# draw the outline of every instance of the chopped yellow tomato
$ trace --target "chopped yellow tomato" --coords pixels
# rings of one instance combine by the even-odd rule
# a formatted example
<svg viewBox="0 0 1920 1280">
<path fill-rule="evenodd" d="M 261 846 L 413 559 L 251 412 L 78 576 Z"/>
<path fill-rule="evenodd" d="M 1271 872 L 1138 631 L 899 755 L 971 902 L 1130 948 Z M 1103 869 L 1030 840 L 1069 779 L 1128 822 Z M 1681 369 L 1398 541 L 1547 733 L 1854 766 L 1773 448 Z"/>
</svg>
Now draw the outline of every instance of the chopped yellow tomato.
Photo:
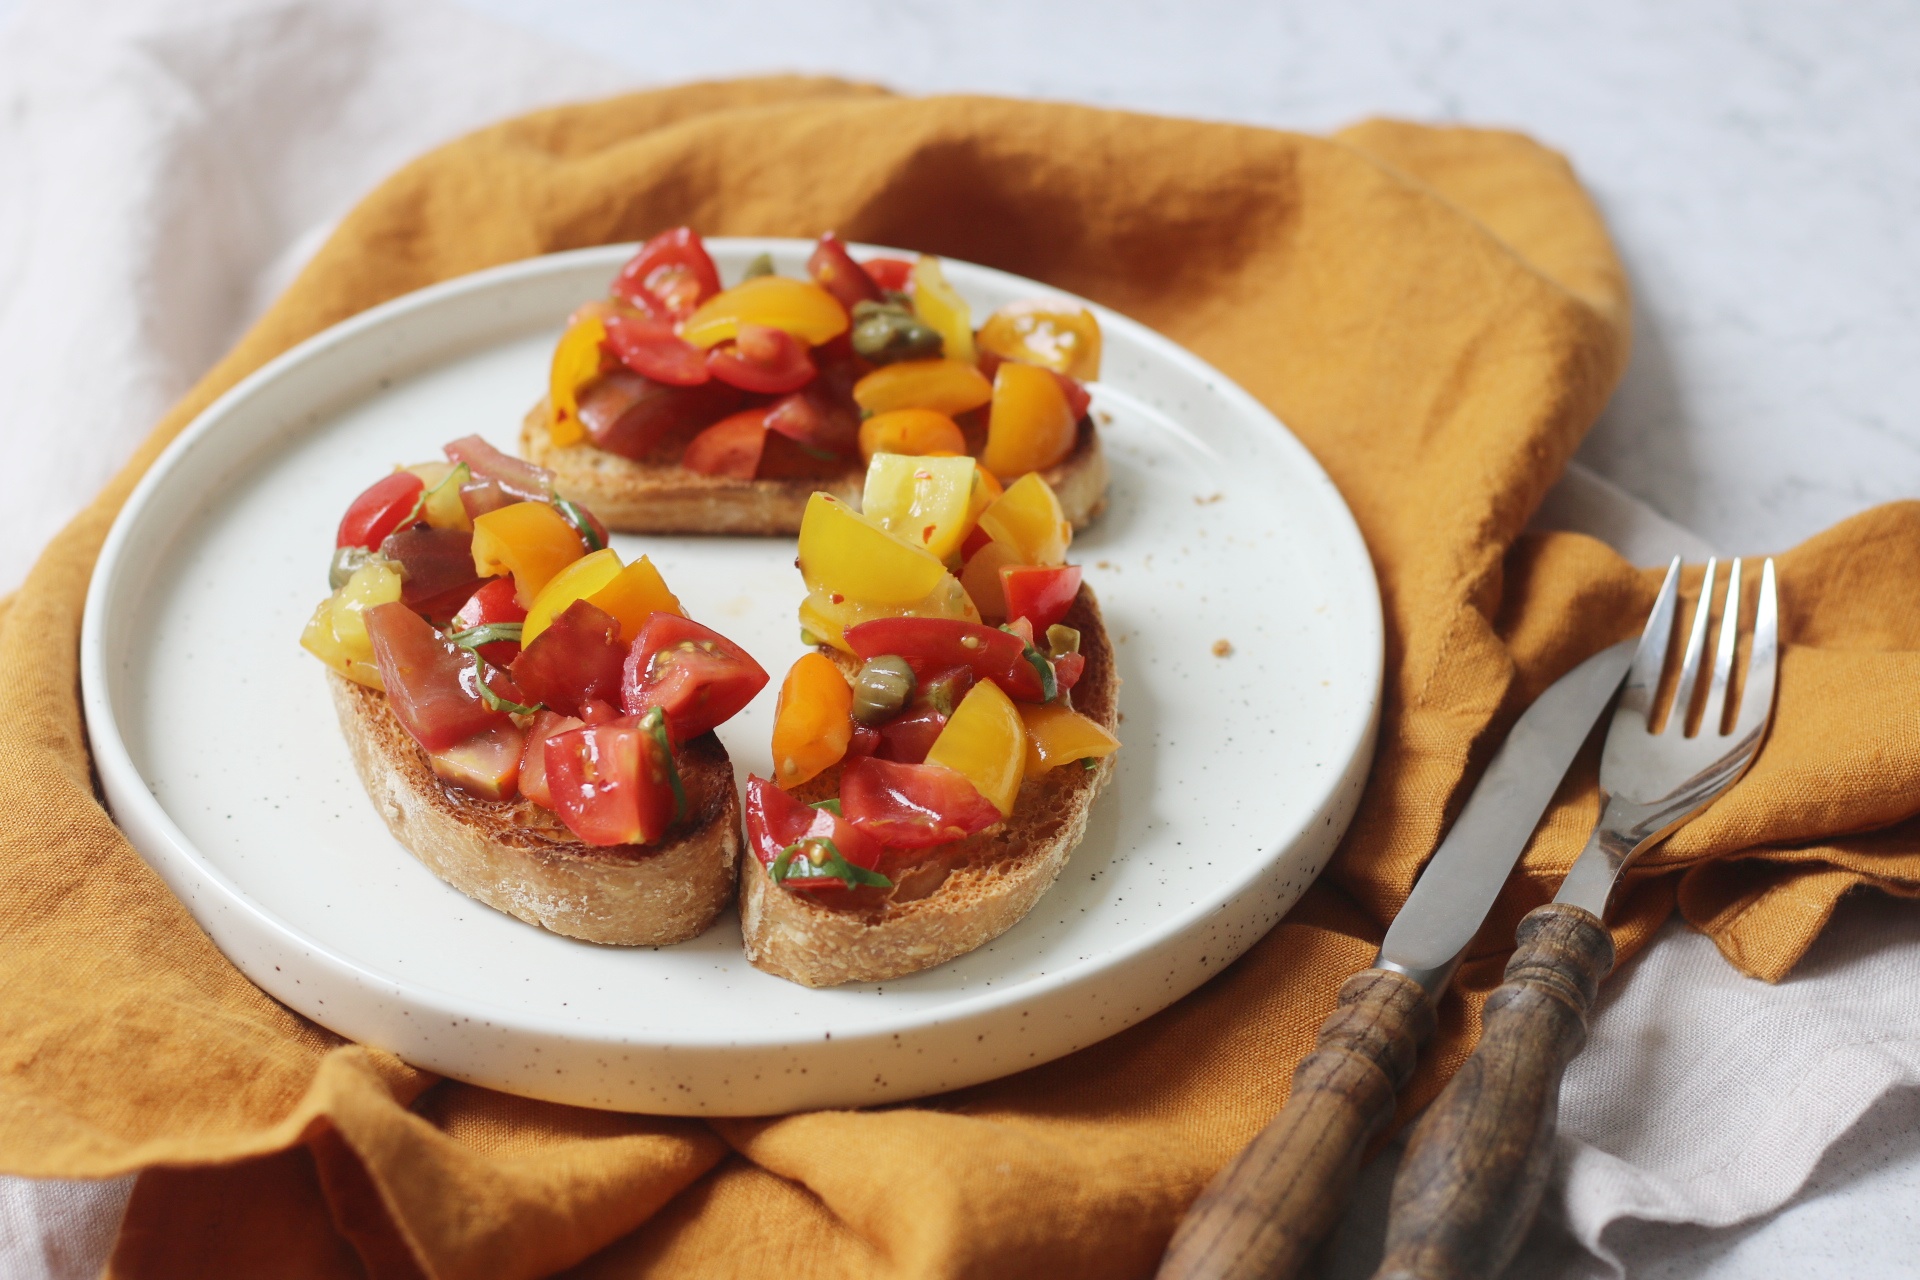
<svg viewBox="0 0 1920 1280">
<path fill-rule="evenodd" d="M 522 628 L 521 643 L 527 646 L 575 601 L 584 599 L 614 617 L 621 625 L 621 636 L 631 644 L 653 612 L 668 612 L 684 616 L 683 609 L 646 556 L 623 568 L 616 550 L 607 548 L 584 556 L 561 569 L 542 589 L 528 612 Z"/>
<path fill-rule="evenodd" d="M 1021 715 L 1009 697 L 993 681 L 983 680 L 975 684 L 956 709 L 928 752 L 925 762 L 952 768 L 964 775 L 1004 815 L 1011 814 L 1024 775 L 1028 754 L 1025 730 Z"/>
<path fill-rule="evenodd" d="M 971 457 L 916 457 L 893 453 L 877 453 L 869 462 L 861 510 L 895 536 L 921 546 L 943 562 L 957 550 L 973 522 L 968 518 L 977 467 Z"/>
<path fill-rule="evenodd" d="M 631 644 L 636 638 L 652 613 L 661 612 L 685 616 L 685 610 L 648 557 L 643 555 L 626 567 L 604 587 L 589 597 L 589 601 L 621 622 L 622 637 Z"/>
<path fill-rule="evenodd" d="M 1000 568 L 1023 563 L 1018 553 L 1000 541 L 993 541 L 977 550 L 967 562 L 961 574 L 961 582 L 984 622 L 997 626 L 1007 621 L 1008 607 Z"/>
<path fill-rule="evenodd" d="M 398 570 L 385 561 L 377 561 L 360 566 L 340 589 L 321 603 L 305 627 L 300 642 L 303 647 L 344 676 L 370 688 L 385 690 L 374 660 L 372 644 L 364 623 L 364 611 L 377 605 L 400 600 L 402 583 Z"/>
<path fill-rule="evenodd" d="M 947 572 L 940 558 L 891 534 L 882 525 L 827 494 L 815 492 L 805 510 L 798 538 L 798 560 L 807 587 L 868 604 L 903 605 L 921 600 L 933 592 Z"/>
<path fill-rule="evenodd" d="M 1001 364 L 994 380 L 987 440 L 981 454 L 982 464 L 1004 480 L 1054 466 L 1072 451 L 1078 425 L 1058 379 L 1047 369 L 1011 361 Z"/>
<path fill-rule="evenodd" d="M 972 366 L 976 359 L 970 309 L 965 301 L 945 278 L 938 259 L 930 255 L 920 255 L 912 268 L 913 307 L 917 317 L 941 335 L 944 355 L 949 359 Z"/>
<path fill-rule="evenodd" d="M 847 331 L 851 320 L 839 301 L 815 283 L 774 275 L 752 278 L 705 301 L 686 321 L 680 334 L 687 342 L 706 349 L 736 337 L 742 324 L 756 324 L 779 329 L 808 344 L 817 346 Z"/>
<path fill-rule="evenodd" d="M 929 409 L 951 416 L 985 405 L 991 400 L 994 388 L 975 365 L 951 359 L 902 361 L 887 365 L 860 379 L 853 389 L 854 400 L 864 412 L 877 415 L 900 409 Z"/>
<path fill-rule="evenodd" d="M 992 473 L 976 463 L 967 519 L 969 528 L 976 524 L 981 514 L 1004 493 L 1004 488 Z"/>
<path fill-rule="evenodd" d="M 1043 299 L 1015 302 L 996 311 L 982 326 L 976 338 L 980 347 L 1005 359 L 1041 366 L 1083 381 L 1098 379 L 1101 360 L 1101 335 L 1097 320 L 1089 310 L 1061 301 Z"/>
<path fill-rule="evenodd" d="M 550 406 L 549 433 L 554 444 L 564 446 L 578 443 L 587 435 L 578 417 L 577 391 L 603 371 L 603 347 L 607 334 L 602 316 L 596 310 L 577 315 L 563 334 L 555 350 L 550 370 L 549 395 Z"/>
<path fill-rule="evenodd" d="M 564 568 L 585 555 L 586 548 L 578 533 L 550 504 L 526 500 L 482 515 L 474 521 L 472 551 L 476 573 L 483 577 L 509 572 L 514 578 L 516 599 L 523 608 L 531 608 L 543 588 Z"/>
<path fill-rule="evenodd" d="M 1030 473 L 1011 485 L 979 516 L 979 527 L 997 542 L 1004 544 L 1016 557 L 1011 563 L 1051 567 L 1063 564 L 1073 531 L 1053 491 L 1038 474 Z"/>
<path fill-rule="evenodd" d="M 934 409 L 898 409 L 875 414 L 859 424 L 858 442 L 863 459 L 870 463 L 875 456 L 882 454 L 923 455 L 942 452 L 959 454 L 965 451 L 965 437 L 951 417 Z"/>
<path fill-rule="evenodd" d="M 1059 703 L 1019 705 L 1018 710 L 1027 733 L 1026 773 L 1035 775 L 1069 762 L 1105 757 L 1120 747 L 1119 740 L 1092 719 Z"/>
<path fill-rule="evenodd" d="M 851 717 L 852 689 L 834 661 L 817 652 L 804 654 L 789 671 L 780 688 L 772 737 L 775 780 L 780 787 L 789 789 L 803 783 L 842 759 L 850 742 L 853 726 Z"/>
<path fill-rule="evenodd" d="M 405 470 L 420 477 L 425 487 L 421 499 L 419 518 L 425 519 L 431 527 L 464 531 L 472 530 L 472 522 L 460 497 L 460 488 L 471 479 L 471 472 L 466 463 L 431 462 L 409 466 Z"/>
<path fill-rule="evenodd" d="M 874 619 L 894 616 L 949 618 L 972 622 L 982 620 L 959 581 L 950 574 L 943 574 L 940 583 L 923 598 L 904 605 L 885 605 L 854 600 L 819 589 L 811 590 L 801 603 L 799 617 L 801 628 L 815 641 L 852 653 L 844 637 L 845 630 Z"/>
</svg>

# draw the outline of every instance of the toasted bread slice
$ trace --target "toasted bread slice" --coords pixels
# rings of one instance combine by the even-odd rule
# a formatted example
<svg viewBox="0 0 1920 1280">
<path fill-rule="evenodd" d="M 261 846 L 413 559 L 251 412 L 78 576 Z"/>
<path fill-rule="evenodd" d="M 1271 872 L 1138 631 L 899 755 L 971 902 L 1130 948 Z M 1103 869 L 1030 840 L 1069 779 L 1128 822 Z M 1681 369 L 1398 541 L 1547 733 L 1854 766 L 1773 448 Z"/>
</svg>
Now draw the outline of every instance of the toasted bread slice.
<svg viewBox="0 0 1920 1280">
<path fill-rule="evenodd" d="M 824 490 L 859 509 L 866 469 L 861 464 L 804 469 L 798 474 L 741 480 L 698 474 L 668 460 L 637 461 L 587 444 L 555 446 L 549 433 L 549 404 L 544 398 L 523 419 L 520 453 L 529 461 L 553 471 L 560 494 L 590 509 L 613 530 L 636 534 L 695 534 L 796 535 L 811 493 Z M 1085 527 L 1105 508 L 1110 472 L 1091 418 L 1082 418 L 1073 451 L 1059 464 L 1041 473 L 1056 494 L 1065 515 L 1077 531 Z"/>
<path fill-rule="evenodd" d="M 396 839 L 444 881 L 493 908 L 568 937 L 604 944 L 661 946 L 692 938 L 707 929 L 732 896 L 742 843 L 740 807 L 729 756 L 711 732 L 681 745 L 674 752 L 688 800 L 689 816 L 657 844 L 602 847 L 582 843 L 550 812 L 525 799 L 489 802 L 449 786 L 436 777 L 424 753 L 393 716 L 385 695 L 329 672 L 334 703 L 355 764 L 370 797 Z"/>
<path fill-rule="evenodd" d="M 1085 831 L 1093 801 L 1115 770 L 1112 755 L 1090 769 L 1072 763 L 1024 781 L 1011 818 L 973 836 L 929 852 L 935 857 L 898 875 L 893 889 L 858 906 L 836 907 L 778 887 L 755 860 L 747 859 L 740 880 L 741 917 L 747 958 L 762 970 L 810 987 L 883 981 L 936 966 L 981 946 L 1019 922 L 1052 884 Z M 1092 592 L 1084 586 L 1065 622 L 1079 630 L 1087 667 L 1071 693 L 1075 709 L 1115 732 L 1118 684 L 1112 649 Z M 838 793 L 839 772 L 837 765 L 795 792 L 808 802 Z"/>
</svg>

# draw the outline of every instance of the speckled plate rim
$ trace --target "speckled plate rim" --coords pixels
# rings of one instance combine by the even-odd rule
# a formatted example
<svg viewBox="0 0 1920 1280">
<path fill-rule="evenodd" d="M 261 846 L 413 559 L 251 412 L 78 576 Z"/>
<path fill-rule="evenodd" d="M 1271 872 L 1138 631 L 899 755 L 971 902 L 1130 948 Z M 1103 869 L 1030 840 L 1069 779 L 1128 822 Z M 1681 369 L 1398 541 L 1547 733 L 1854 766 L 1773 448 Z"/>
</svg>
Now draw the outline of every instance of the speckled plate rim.
<svg viewBox="0 0 1920 1280">
<path fill-rule="evenodd" d="M 688 1069 L 711 1068 L 714 1053 L 826 1048 L 827 1063 L 863 1047 L 899 1045 L 911 1033 L 968 1033 L 995 1015 L 1070 1007 L 1081 987 L 1119 964 L 1135 972 L 1192 947 L 1194 934 L 1235 905 L 1256 898 L 1260 877 L 1296 846 L 1311 840 L 1318 860 L 1302 881 L 1316 875 L 1353 815 L 1369 768 L 1379 712 L 1384 640 L 1377 585 L 1363 540 L 1344 502 L 1315 459 L 1266 408 L 1221 372 L 1138 322 L 1081 298 L 1105 327 L 1125 331 L 1158 356 L 1210 384 L 1251 419 L 1271 425 L 1277 447 L 1321 481 L 1330 502 L 1322 534 L 1359 599 L 1356 642 L 1372 653 L 1373 677 L 1340 726 L 1341 760 L 1298 830 L 1276 833 L 1270 863 L 1222 885 L 1212 899 L 1178 912 L 1139 934 L 1125 950 L 1052 969 L 1036 977 L 946 1003 L 935 1009 L 804 1045 L 778 1030 L 759 1036 L 684 1033 L 653 1037 L 633 1026 L 595 1026 L 508 1009 L 380 972 L 314 938 L 264 908 L 204 857 L 148 790 L 117 722 L 109 670 L 108 623 L 123 584 L 120 568 L 151 507 L 187 459 L 212 444 L 238 408 L 302 367 L 416 313 L 559 272 L 615 269 L 635 248 L 616 244 L 553 254 L 479 271 L 394 298 L 337 324 L 277 357 L 222 395 L 173 440 L 137 485 L 108 534 L 90 583 L 82 626 L 80 661 L 83 706 L 94 759 L 113 813 L 133 844 L 235 964 L 274 998 L 350 1038 L 388 1048 L 435 1071 L 510 1091 L 588 1105 L 632 1105 L 521 1085 L 488 1071 L 475 1072 L 396 1043 L 392 1018 L 347 1016 L 326 1008 L 321 991 L 398 1002 L 434 1019 L 487 1022 L 539 1043 L 685 1051 Z M 1094 1037 L 1055 1044 L 957 1083 L 973 1083 L 1059 1056 L 1133 1025 L 1200 985 L 1217 967 L 1147 995 L 1129 1018 Z M 1075 294 L 994 269 L 948 259 L 949 276 L 963 287 L 970 278 L 1066 298 Z M 765 1114 L 803 1106 L 846 1105 L 802 1091 L 764 1105 L 740 1108 L 648 1104 L 684 1114 Z M 710 243 L 738 252 L 793 251 L 799 241 L 716 237 Z M 310 991 L 294 991 L 269 960 L 298 957 L 316 981 Z M 915 1096 L 926 1091 L 905 1080 L 861 1098 L 870 1103 Z M 1289 897 L 1239 945 L 1250 946 L 1293 904 Z M 861 252 L 901 253 L 882 246 L 859 245 Z M 423 368 L 452 352 L 414 359 Z"/>
</svg>

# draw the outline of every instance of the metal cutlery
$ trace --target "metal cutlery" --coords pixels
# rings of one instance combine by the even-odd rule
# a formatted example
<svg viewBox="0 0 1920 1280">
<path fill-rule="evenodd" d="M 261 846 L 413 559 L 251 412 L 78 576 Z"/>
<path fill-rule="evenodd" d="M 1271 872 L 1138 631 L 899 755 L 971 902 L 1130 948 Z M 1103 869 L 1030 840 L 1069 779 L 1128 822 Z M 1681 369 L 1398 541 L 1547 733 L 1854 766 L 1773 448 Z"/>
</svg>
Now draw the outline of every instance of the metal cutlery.
<svg viewBox="0 0 1920 1280">
<path fill-rule="evenodd" d="M 1602 816 L 1554 901 L 1531 912 L 1518 927 L 1518 948 L 1505 972 L 1505 983 L 1486 1001 L 1481 1039 L 1470 1057 L 1415 1128 L 1392 1191 L 1385 1257 L 1374 1280 L 1440 1280 L 1495 1276 L 1510 1262 L 1537 1210 L 1551 1158 L 1561 1077 L 1585 1041 L 1587 1011 L 1615 956 L 1602 920 L 1619 878 L 1638 856 L 1709 805 L 1742 775 L 1758 753 L 1770 722 L 1776 685 L 1778 613 L 1774 564 L 1763 564 L 1747 672 L 1738 700 L 1730 697 L 1740 613 L 1741 561 L 1733 561 L 1714 661 L 1695 732 L 1689 734 L 1710 623 L 1717 563 L 1710 561 L 1683 653 L 1671 708 L 1657 732 L 1654 711 L 1676 615 L 1675 576 L 1671 570 L 1641 641 L 1606 739 L 1600 775 Z"/>
<path fill-rule="evenodd" d="M 1374 967 L 1350 977 L 1340 989 L 1337 1008 L 1321 1027 L 1315 1050 L 1298 1064 L 1285 1108 L 1203 1192 L 1176 1231 L 1160 1269 L 1161 1280 L 1270 1280 L 1295 1274 L 1345 1206 L 1366 1145 L 1388 1119 L 1433 1023 L 1435 1006 L 1581 745 L 1621 683 L 1635 652 L 1634 641 L 1624 641 L 1587 659 L 1537 698 L 1512 728 L 1385 936 Z M 1670 606 L 1677 583 L 1677 560 L 1662 591 Z"/>
</svg>

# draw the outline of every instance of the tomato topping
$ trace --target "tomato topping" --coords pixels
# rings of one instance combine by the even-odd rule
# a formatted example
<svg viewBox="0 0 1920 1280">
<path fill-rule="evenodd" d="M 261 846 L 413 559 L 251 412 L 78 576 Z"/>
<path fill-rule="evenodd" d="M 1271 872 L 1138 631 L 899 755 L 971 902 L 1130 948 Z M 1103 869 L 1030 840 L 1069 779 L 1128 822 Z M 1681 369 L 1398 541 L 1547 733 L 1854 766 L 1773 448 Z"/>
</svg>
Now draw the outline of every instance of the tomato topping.
<svg viewBox="0 0 1920 1280">
<path fill-rule="evenodd" d="M 454 630 L 463 631 L 496 624 L 516 624 L 525 621 L 526 612 L 517 602 L 513 581 L 508 577 L 496 577 L 485 582 L 452 617 Z M 477 650 L 483 659 L 497 666 L 509 666 L 521 652 L 521 643 L 513 640 L 497 640 L 478 646 Z"/>
<path fill-rule="evenodd" d="M 429 754 L 430 766 L 442 780 L 485 799 L 508 800 L 514 796 L 524 750 L 524 733 L 510 722 L 484 731 L 449 748 Z"/>
<path fill-rule="evenodd" d="M 676 387 L 654 381 L 621 367 L 582 389 L 579 401 L 579 417 L 595 447 L 641 461 L 677 432 L 694 430 L 714 422 L 740 404 L 739 392 L 713 380 L 696 387 Z"/>
<path fill-rule="evenodd" d="M 859 428 L 858 416 L 842 401 L 837 401 L 816 384 L 806 390 L 786 396 L 768 407 L 765 420 L 767 428 L 810 449 L 837 455 L 849 454 L 854 448 Z"/>
<path fill-rule="evenodd" d="M 352 547 L 378 548 L 385 539 L 396 530 L 417 505 L 426 487 L 420 476 L 406 471 L 397 471 L 382 478 L 364 491 L 351 503 L 338 528 L 336 548 Z"/>
<path fill-rule="evenodd" d="M 706 355 L 706 367 L 714 378 L 744 391 L 768 394 L 783 394 L 797 391 L 813 380 L 816 370 L 805 345 L 783 330 L 765 325 L 742 322 L 733 341 L 717 344 Z"/>
<path fill-rule="evenodd" d="M 1020 565 L 1002 567 L 999 571 L 1010 619 L 1026 618 L 1037 635 L 1062 620 L 1077 596 L 1082 574 L 1080 566 L 1041 567 Z"/>
<path fill-rule="evenodd" d="M 854 261 L 835 232 L 830 231 L 822 235 L 807 263 L 808 272 L 818 284 L 832 294 L 849 311 L 860 301 L 882 301 L 881 288 L 861 265 Z"/>
<path fill-rule="evenodd" d="M 527 645 L 512 665 L 511 674 L 524 696 L 555 710 L 591 721 L 600 709 L 619 705 L 623 665 L 627 657 L 627 647 L 619 640 L 620 624 L 615 618 L 586 600 L 575 600 Z"/>
<path fill-rule="evenodd" d="M 545 754 L 546 741 L 556 735 L 583 726 L 583 721 L 547 710 L 539 711 L 528 728 L 521 758 L 518 785 L 520 793 L 535 803 L 550 810 L 555 806 L 546 779 Z"/>
<path fill-rule="evenodd" d="M 847 821 L 885 846 L 897 848 L 923 848 L 958 840 L 1002 821 L 1002 814 L 962 773 L 939 765 L 899 763 L 866 756 L 849 764 L 842 775 L 841 793 L 842 811 Z"/>
<path fill-rule="evenodd" d="M 917 617 L 888 617 L 861 623 L 846 630 L 845 640 L 853 652 L 864 659 L 891 653 L 906 659 L 918 676 L 946 666 L 967 666 L 978 679 L 990 679 L 1012 698 L 1030 702 L 1049 701 L 1052 672 L 1046 656 L 1006 631 L 953 619 Z"/>
<path fill-rule="evenodd" d="M 880 744 L 872 754 L 888 760 L 912 764 L 922 763 L 948 721 L 950 715 L 932 704 L 922 703 L 911 707 L 895 718 L 879 726 Z"/>
<path fill-rule="evenodd" d="M 1086 657 L 1080 653 L 1063 654 L 1054 660 L 1057 685 L 1062 692 L 1073 689 L 1086 668 Z"/>
<path fill-rule="evenodd" d="M 1055 376 L 1067 400 L 1072 417 L 1076 424 L 1087 415 L 1091 401 L 1091 395 L 1084 386 L 1074 378 L 1056 371 Z"/>
<path fill-rule="evenodd" d="M 791 667 L 779 690 L 771 739 L 776 778 L 784 789 L 806 782 L 840 760 L 848 749 L 854 726 L 850 715 L 854 696 L 846 678 L 832 660 L 817 652 L 804 653 Z"/>
<path fill-rule="evenodd" d="M 861 265 L 864 271 L 880 289 L 890 292 L 910 292 L 913 264 L 911 260 L 888 257 L 880 257 L 867 260 Z"/>
<path fill-rule="evenodd" d="M 847 889 L 863 883 L 886 887 L 892 882 L 874 872 L 885 852 L 878 842 L 830 809 L 806 806 L 767 780 L 750 776 L 746 790 L 743 816 L 747 840 L 755 857 L 771 875 L 780 867 L 779 883 L 789 889 L 810 891 Z M 831 852 L 817 844 L 801 848 L 781 866 L 782 855 L 805 842 L 831 842 Z M 795 864 L 804 854 L 805 860 L 795 875 Z"/>
<path fill-rule="evenodd" d="M 470 521 L 513 504 L 521 499 L 517 498 L 497 482 L 489 479 L 474 479 L 461 486 L 459 493 L 461 503 Z"/>
<path fill-rule="evenodd" d="M 483 481 L 491 481 L 507 494 L 519 499 L 547 501 L 554 492 L 553 473 L 547 469 L 506 454 L 478 435 L 470 435 L 446 444 L 442 450 L 451 462 L 467 464 L 472 475 Z"/>
<path fill-rule="evenodd" d="M 681 460 L 681 465 L 699 474 L 745 481 L 754 479 L 764 450 L 768 432 L 766 409 L 749 409 L 731 415 L 704 429 L 689 442 Z"/>
<path fill-rule="evenodd" d="M 656 706 L 665 710 L 671 740 L 680 743 L 713 729 L 745 707 L 769 681 L 769 675 L 749 654 L 720 634 L 688 618 L 658 612 L 650 618 L 627 656 L 621 688 L 621 705 L 630 716 Z"/>
<path fill-rule="evenodd" d="M 692 228 L 680 227 L 662 233 L 649 240 L 634 257 L 625 264 L 611 286 L 611 292 L 644 308 L 659 309 L 676 319 L 690 315 L 701 302 L 720 292 L 719 275 L 699 236 Z"/>
<path fill-rule="evenodd" d="M 381 556 L 399 565 L 403 583 L 400 602 L 430 618 L 447 619 L 462 606 L 480 584 L 472 556 L 472 533 L 417 525 L 388 536 L 380 546 Z"/>
<path fill-rule="evenodd" d="M 570 830 L 585 843 L 601 846 L 650 843 L 662 837 L 684 808 L 684 796 L 664 733 L 641 717 L 628 716 L 563 732 L 548 739 L 543 752 L 546 783 L 555 811 Z"/>
<path fill-rule="evenodd" d="M 851 735 L 845 757 L 849 759 L 876 754 L 882 744 L 883 740 L 879 730 L 869 726 L 856 723 L 852 726 Z"/>
<path fill-rule="evenodd" d="M 614 315 L 606 318 L 607 345 L 627 368 L 653 381 L 672 386 L 691 387 L 707 382 L 710 376 L 705 353 L 678 337 L 669 326 L 632 316 Z"/>
<path fill-rule="evenodd" d="M 506 714 L 487 708 L 478 695 L 476 665 L 472 657 L 447 641 L 431 624 L 404 604 L 393 602 L 372 607 L 363 614 L 388 701 L 401 725 L 430 753 L 442 751 L 481 733 L 511 723 Z"/>
</svg>

